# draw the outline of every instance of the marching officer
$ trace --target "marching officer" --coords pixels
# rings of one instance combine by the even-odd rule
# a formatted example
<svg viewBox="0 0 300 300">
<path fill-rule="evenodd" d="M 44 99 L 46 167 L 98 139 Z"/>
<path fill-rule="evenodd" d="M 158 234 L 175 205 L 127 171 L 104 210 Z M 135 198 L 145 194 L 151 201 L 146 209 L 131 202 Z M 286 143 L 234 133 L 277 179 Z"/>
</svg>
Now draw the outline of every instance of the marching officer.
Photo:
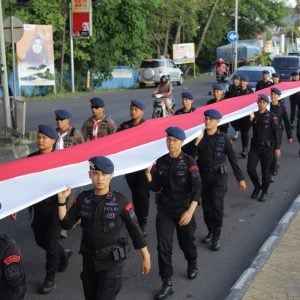
<svg viewBox="0 0 300 300">
<path fill-rule="evenodd" d="M 55 111 L 56 120 L 57 124 L 57 128 L 56 130 L 58 134 L 58 139 L 56 143 L 56 150 L 59 150 L 70 147 L 70 146 L 82 143 L 84 142 L 84 140 L 80 130 L 77 129 L 69 123 L 72 116 L 70 112 L 66 110 L 60 109 Z"/>
<path fill-rule="evenodd" d="M 213 87 L 213 96 L 214 98 L 207 101 L 206 105 L 207 105 L 220 102 L 221 101 L 223 101 L 224 91 L 223 93 L 223 88 L 221 84 L 214 84 Z M 229 123 L 227 123 L 219 126 L 219 130 L 227 134 L 228 132 L 229 127 Z"/>
<path fill-rule="evenodd" d="M 285 106 L 280 100 L 281 91 L 278 89 L 272 86 L 271 91 L 271 100 L 270 111 L 276 115 L 278 119 L 278 123 L 279 145 L 281 145 L 283 130 L 284 127 L 285 129 L 289 145 L 293 142 L 292 135 L 292 129 L 289 120 L 286 107 Z M 278 164 L 278 159 L 274 156 L 272 161 L 271 168 L 271 174 L 272 176 L 276 176 L 277 174 L 279 165 Z M 271 176 L 271 182 L 273 179 Z M 284 121 L 284 125 L 283 127 L 283 123 Z"/>
<path fill-rule="evenodd" d="M 35 240 L 40 247 L 46 251 L 46 277 L 40 289 L 40 293 L 47 294 L 51 292 L 56 288 L 55 277 L 56 272 L 63 272 L 66 268 L 68 264 L 68 261 L 73 252 L 69 249 L 64 249 L 59 243 L 59 239 L 61 230 L 61 226 L 58 218 L 57 209 L 57 195 L 54 195 L 34 205 L 33 206 L 33 220 L 31 226 L 33 229 Z M 46 125 L 38 125 L 38 132 L 37 141 L 38 151 L 30 154 L 29 157 L 46 154 L 54 151 L 56 142 L 58 138 L 58 134 L 53 128 Z"/>
<path fill-rule="evenodd" d="M 10 237 L 4 233 L 0 233 L 0 299 L 7 300 L 20 300 L 25 299 L 26 289 L 26 277 L 20 250 L 16 242 Z"/>
<path fill-rule="evenodd" d="M 254 186 L 254 189 L 250 198 L 256 199 L 262 191 L 258 201 L 264 201 L 268 199 L 268 195 L 267 194 L 271 178 L 271 164 L 273 159 L 273 155 L 278 159 L 280 156 L 280 143 L 278 129 L 278 117 L 273 113 L 267 110 L 267 107 L 270 101 L 268 96 L 264 94 L 259 94 L 257 104 L 258 102 L 258 111 L 251 114 L 250 119 L 252 125 L 253 133 L 250 150 L 248 155 L 247 170 L 250 178 Z M 261 184 L 256 170 L 259 160 L 261 165 L 262 179 L 262 184 Z"/>
<path fill-rule="evenodd" d="M 272 74 L 272 78 L 273 84 L 274 85 L 278 83 L 280 83 L 280 75 L 279 74 L 275 72 L 275 73 Z"/>
<path fill-rule="evenodd" d="M 246 158 L 249 141 L 249 133 L 251 126 L 251 124 L 248 116 L 247 116 L 240 119 L 233 121 L 232 124 L 235 129 L 236 130 L 241 132 L 241 136 L 242 148 L 241 156 L 242 158 Z M 253 93 L 252 89 L 248 87 L 249 80 L 248 76 L 244 75 L 243 74 L 240 78 L 240 90 L 239 94 L 240 96 L 247 95 Z"/>
<path fill-rule="evenodd" d="M 290 99 L 290 122 L 292 126 L 292 128 L 294 128 L 294 124 L 297 108 L 297 106 L 299 110 L 300 108 L 300 93 L 298 92 L 289 97 Z M 292 72 L 291 75 L 291 81 L 299 81 L 299 73 L 297 72 Z"/>
<path fill-rule="evenodd" d="M 146 175 L 151 189 L 157 193 L 156 197 L 157 211 L 156 222 L 159 274 L 163 283 L 161 290 L 155 296 L 156 299 L 165 299 L 174 292 L 172 288 L 172 277 L 173 273 L 172 260 L 173 236 L 175 228 L 176 229 L 179 245 L 188 263 L 187 270 L 187 275 L 190 280 L 196 278 L 198 272 L 197 265 L 197 249 L 194 235 L 196 228 L 196 223 L 194 213 L 200 202 L 200 197 L 201 181 L 197 165 L 194 159 L 182 151 L 182 144 L 186 137 L 184 131 L 178 127 L 170 127 L 166 129 L 167 138 L 166 141 L 169 152 L 165 155 L 157 160 L 156 164 L 146 170 Z"/>
<path fill-rule="evenodd" d="M 114 121 L 109 116 L 105 115 L 105 104 L 103 99 L 99 97 L 94 98 L 90 99 L 92 114 L 92 116 L 85 121 L 81 129 L 83 137 L 85 141 L 92 140 L 111 134 L 113 134 L 116 130 L 116 126 Z"/>
<path fill-rule="evenodd" d="M 272 85 L 273 84 L 272 81 L 269 80 L 269 77 L 270 75 L 268 70 L 263 70 L 262 72 L 262 76 L 263 76 L 262 80 L 258 81 L 256 85 L 256 91 L 266 88 Z"/>
<path fill-rule="evenodd" d="M 182 92 L 182 103 L 183 107 L 179 109 L 175 112 L 175 115 L 179 115 L 193 112 L 197 108 L 193 107 L 194 98 L 193 95 L 189 92 Z M 183 146 L 182 149 L 184 152 L 193 157 L 195 156 L 194 151 L 193 141 L 191 141 L 191 142 Z"/>
<path fill-rule="evenodd" d="M 224 198 L 228 189 L 227 184 L 227 172 L 226 157 L 228 158 L 238 183 L 239 188 L 242 192 L 246 189 L 246 185 L 243 173 L 238 164 L 236 156 L 231 143 L 227 135 L 222 132 L 218 129 L 219 122 L 222 117 L 221 113 L 217 110 L 213 109 L 209 109 L 204 112 L 205 118 L 205 132 L 195 139 L 195 145 L 198 156 L 197 161 L 202 181 L 202 204 L 204 216 L 204 220 L 208 230 L 208 234 L 202 241 L 202 243 L 211 243 L 210 248 L 213 252 L 219 250 L 220 246 L 220 240 L 221 230 L 223 222 Z"/>
<path fill-rule="evenodd" d="M 144 169 L 136 172 L 130 173 L 125 175 L 126 180 L 132 194 L 132 199 L 134 206 L 135 212 L 141 229 L 145 237 L 146 233 L 145 228 L 146 228 L 149 210 L 149 199 L 150 197 L 148 184 L 146 179 Z M 120 131 L 137 126 L 141 124 L 145 121 L 143 117 L 145 109 L 145 105 L 139 100 L 132 100 L 130 107 L 130 120 L 122 123 L 116 131 Z"/>
<path fill-rule="evenodd" d="M 228 90 L 225 93 L 225 99 L 239 96 L 240 92 L 240 76 L 236 74 L 233 77 L 233 82 L 230 86 L 229 84 Z"/>
<path fill-rule="evenodd" d="M 149 273 L 151 267 L 150 256 L 142 232 L 139 227 L 132 203 L 123 194 L 114 191 L 110 189 L 110 183 L 113 176 L 114 166 L 111 160 L 102 156 L 99 156 L 89 159 L 90 170 L 89 175 L 93 185 L 93 189 L 80 193 L 75 202 L 67 212 L 66 205 L 66 200 L 71 192 L 70 187 L 58 194 L 58 213 L 63 229 L 70 229 L 81 218 L 82 235 L 80 251 L 83 257 L 83 270 L 80 277 L 82 281 L 85 298 L 87 300 L 114 300 L 121 289 L 122 285 L 122 272 L 124 264 L 124 260 L 128 257 L 129 250 L 128 245 L 128 240 L 124 232 L 125 225 L 132 240 L 135 249 L 139 249 L 142 255 L 142 273 L 145 275 Z"/>
</svg>

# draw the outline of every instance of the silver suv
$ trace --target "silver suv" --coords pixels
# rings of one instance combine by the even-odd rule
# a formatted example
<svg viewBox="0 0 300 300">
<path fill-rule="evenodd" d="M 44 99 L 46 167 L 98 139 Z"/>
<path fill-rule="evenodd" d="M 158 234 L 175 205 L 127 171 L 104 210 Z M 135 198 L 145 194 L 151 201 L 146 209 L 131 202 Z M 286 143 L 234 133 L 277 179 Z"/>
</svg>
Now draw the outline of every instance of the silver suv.
<svg viewBox="0 0 300 300">
<path fill-rule="evenodd" d="M 146 86 L 146 84 L 158 84 L 162 75 L 167 75 L 169 78 L 170 83 L 176 82 L 178 86 L 183 84 L 183 73 L 179 67 L 175 65 L 173 61 L 169 59 L 152 59 L 150 60 L 143 60 L 141 65 L 138 70 L 139 74 L 138 79 L 139 86 L 142 88 Z"/>
</svg>

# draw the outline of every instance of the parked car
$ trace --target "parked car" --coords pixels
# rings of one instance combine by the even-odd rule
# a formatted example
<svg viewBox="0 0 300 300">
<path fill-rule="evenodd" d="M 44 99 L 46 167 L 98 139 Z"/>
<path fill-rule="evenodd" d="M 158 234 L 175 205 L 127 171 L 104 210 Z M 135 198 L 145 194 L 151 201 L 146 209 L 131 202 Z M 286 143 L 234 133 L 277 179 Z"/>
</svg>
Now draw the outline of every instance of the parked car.
<svg viewBox="0 0 300 300">
<path fill-rule="evenodd" d="M 183 85 L 183 72 L 172 60 L 168 59 L 152 59 L 150 60 L 143 60 L 139 69 L 138 70 L 139 75 L 138 80 L 139 86 L 142 88 L 146 86 L 146 84 L 153 84 L 157 85 L 160 81 L 161 75 L 167 75 L 170 83 L 177 83 L 177 85 Z"/>
<path fill-rule="evenodd" d="M 288 56 L 300 56 L 300 52 L 290 52 L 289 51 Z"/>
<path fill-rule="evenodd" d="M 276 56 L 273 58 L 272 65 L 280 76 L 280 79 L 284 81 L 288 81 L 290 79 L 292 71 L 293 72 L 298 72 L 299 74 L 300 68 L 300 57 L 295 55 L 296 56 L 289 55 L 287 56 Z"/>
<path fill-rule="evenodd" d="M 254 90 L 255 92 L 256 85 L 258 81 L 262 80 L 263 74 L 262 72 L 265 70 L 268 70 L 270 75 L 270 80 L 272 80 L 271 76 L 274 72 L 275 74 L 275 69 L 273 67 L 269 66 L 244 66 L 239 68 L 232 74 L 230 79 L 227 84 L 227 88 L 233 81 L 232 79 L 235 74 L 236 76 L 236 74 L 240 76 L 242 75 L 246 75 L 249 79 L 248 87 Z"/>
</svg>

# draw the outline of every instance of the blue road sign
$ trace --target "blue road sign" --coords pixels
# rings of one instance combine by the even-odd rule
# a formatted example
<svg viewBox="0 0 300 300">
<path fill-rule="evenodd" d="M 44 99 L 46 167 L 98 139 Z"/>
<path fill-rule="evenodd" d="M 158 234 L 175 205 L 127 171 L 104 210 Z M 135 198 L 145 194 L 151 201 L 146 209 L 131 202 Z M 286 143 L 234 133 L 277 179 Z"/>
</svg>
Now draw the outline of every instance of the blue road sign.
<svg viewBox="0 0 300 300">
<path fill-rule="evenodd" d="M 229 33 L 228 31 L 227 38 L 230 43 L 232 43 L 236 42 L 239 38 L 239 34 L 235 31 L 230 31 Z"/>
</svg>

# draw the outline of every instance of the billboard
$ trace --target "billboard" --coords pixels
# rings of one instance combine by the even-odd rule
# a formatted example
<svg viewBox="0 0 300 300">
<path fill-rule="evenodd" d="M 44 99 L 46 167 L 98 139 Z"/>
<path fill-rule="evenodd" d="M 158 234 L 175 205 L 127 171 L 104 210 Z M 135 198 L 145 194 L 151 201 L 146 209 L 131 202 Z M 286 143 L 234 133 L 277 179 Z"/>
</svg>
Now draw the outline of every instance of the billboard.
<svg viewBox="0 0 300 300">
<path fill-rule="evenodd" d="M 18 60 L 17 67 L 18 65 L 18 72 L 19 86 L 48 86 L 55 85 L 54 61 L 53 38 L 52 25 L 44 25 L 24 24 L 24 33 L 22 39 L 16 43 L 16 49 Z"/>
<path fill-rule="evenodd" d="M 88 38 L 93 35 L 92 34 L 92 5 L 91 0 L 72 0 L 72 37 L 75 38 Z"/>
<path fill-rule="evenodd" d="M 173 59 L 176 64 L 195 63 L 195 47 L 194 43 L 184 43 L 182 44 L 173 44 Z"/>
</svg>

